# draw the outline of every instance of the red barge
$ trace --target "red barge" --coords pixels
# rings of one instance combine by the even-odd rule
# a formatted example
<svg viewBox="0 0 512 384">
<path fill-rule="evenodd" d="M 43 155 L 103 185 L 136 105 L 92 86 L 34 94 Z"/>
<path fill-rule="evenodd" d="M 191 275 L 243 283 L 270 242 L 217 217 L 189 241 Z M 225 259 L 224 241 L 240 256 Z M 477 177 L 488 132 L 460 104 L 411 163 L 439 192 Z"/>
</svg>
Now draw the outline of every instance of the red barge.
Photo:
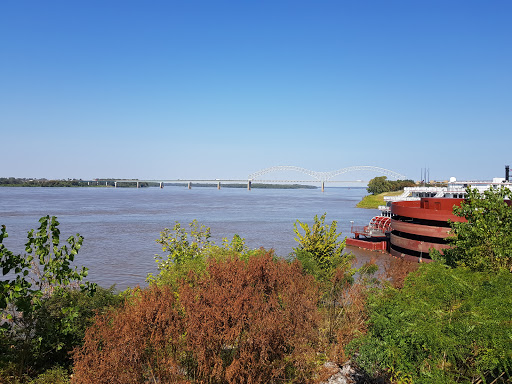
<svg viewBox="0 0 512 384">
<path fill-rule="evenodd" d="M 390 253 L 391 255 L 413 261 L 424 262 L 431 262 L 430 249 L 435 249 L 441 251 L 449 247 L 447 240 L 451 228 L 449 222 L 462 222 L 466 220 L 453 214 L 453 206 L 459 206 L 464 199 L 467 187 L 476 188 L 482 193 L 489 188 L 504 186 L 512 189 L 512 184 L 509 179 L 509 167 L 505 166 L 505 178 L 494 178 L 492 182 L 483 182 L 467 181 L 457 182 L 455 178 L 451 178 L 447 187 L 413 187 L 405 188 L 403 195 L 386 197 L 387 205 L 381 207 L 381 216 L 374 217 L 367 226 L 361 227 L 352 226 L 351 231 L 355 237 L 346 239 L 347 245 Z"/>
</svg>

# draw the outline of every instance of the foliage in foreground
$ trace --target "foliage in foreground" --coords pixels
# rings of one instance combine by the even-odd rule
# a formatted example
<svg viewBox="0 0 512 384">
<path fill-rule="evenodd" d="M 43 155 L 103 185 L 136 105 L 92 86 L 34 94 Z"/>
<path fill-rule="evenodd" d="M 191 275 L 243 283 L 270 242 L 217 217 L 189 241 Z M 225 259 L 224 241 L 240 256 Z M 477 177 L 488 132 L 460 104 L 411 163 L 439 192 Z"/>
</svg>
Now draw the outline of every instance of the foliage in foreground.
<svg viewBox="0 0 512 384">
<path fill-rule="evenodd" d="M 190 234 L 177 222 L 172 230 L 165 229 L 158 240 L 165 254 L 157 257 L 160 274 L 149 277 L 150 289 L 132 291 L 121 309 L 114 309 L 121 299 L 110 290 L 98 289 L 94 295 L 64 285 L 46 290 L 32 314 L 30 338 L 22 338 L 15 332 L 0 341 L 3 362 L 0 366 L 0 383 L 66 383 L 70 348 L 81 346 L 86 327 L 90 326 L 92 311 L 99 311 L 94 324 L 87 332 L 89 345 L 75 351 L 82 374 L 75 379 L 79 382 L 114 382 L 125 379 L 130 383 L 135 376 L 145 380 L 160 380 L 226 383 L 248 380 L 255 382 L 309 382 L 325 358 L 342 363 L 348 359 L 344 347 L 349 341 L 365 332 L 368 313 L 365 304 L 369 289 L 377 284 L 373 274 L 376 268 L 372 262 L 358 269 L 353 268 L 351 255 L 343 254 L 344 242 L 336 231 L 336 222 L 326 226 L 324 213 L 312 226 L 298 222 L 304 234 L 295 226 L 299 243 L 295 253 L 305 269 L 297 261 L 290 263 L 276 258 L 263 250 L 249 250 L 241 237 L 235 235 L 230 243 L 225 238 L 221 247 L 210 241 L 209 229 L 194 222 L 190 223 Z M 42 240 L 41 252 L 51 254 L 60 249 L 50 236 Z M 24 357 L 29 375 L 21 375 L 19 360 L 22 353 Z M 25 258 L 8 253 L 5 260 L 23 262 Z M 62 365 L 49 369 L 35 378 L 36 373 L 52 364 Z M 86 353 L 86 348 L 92 348 L 92 354 Z M 100 356 L 95 362 L 87 359 Z M 93 375 L 105 369 L 98 377 Z M 46 262 L 53 264 L 51 257 Z"/>
<path fill-rule="evenodd" d="M 488 383 L 499 377 L 506 378 L 512 375 L 512 294 L 512 274 L 504 271 L 493 274 L 472 271 L 466 268 L 451 269 L 440 263 L 421 265 L 419 270 L 408 277 L 402 290 L 388 288 L 381 294 L 373 296 L 370 306 L 370 318 L 368 334 L 352 343 L 352 352 L 357 351 L 357 362 L 368 372 L 376 376 L 384 375 L 400 382 L 437 383 L 469 383 L 481 380 Z"/>
<path fill-rule="evenodd" d="M 325 223 L 325 212 L 321 217 L 315 216 L 313 226 L 297 221 L 294 226 L 295 238 L 299 245 L 294 250 L 295 258 L 300 261 L 304 271 L 314 276 L 321 290 L 321 299 L 318 309 L 321 316 L 320 339 L 323 343 L 323 349 L 332 361 L 344 363 L 347 359 L 344 348 L 347 343 L 364 332 L 367 315 L 365 305 L 369 289 L 377 283 L 373 275 L 378 270 L 374 262 L 370 262 L 357 269 L 353 267 L 354 256 L 349 253 L 343 253 L 345 246 L 345 240 L 340 240 L 342 233 L 337 231 L 337 222 L 333 221 L 330 225 Z"/>
<path fill-rule="evenodd" d="M 147 279 L 149 283 L 164 284 L 168 284 L 176 288 L 180 280 L 186 277 L 191 270 L 197 273 L 203 273 L 206 269 L 208 258 L 220 259 L 237 254 L 241 259 L 246 259 L 250 256 L 267 253 L 263 250 L 249 250 L 245 243 L 245 239 L 235 234 L 230 242 L 224 237 L 221 246 L 216 245 L 211 239 L 211 233 L 210 228 L 200 224 L 194 219 L 188 226 L 188 230 L 177 221 L 172 229 L 166 228 L 160 233 L 160 237 L 155 241 L 162 246 L 163 255 L 156 255 L 155 260 L 158 266 L 159 273 L 155 276 L 149 274 Z"/>
<path fill-rule="evenodd" d="M 75 352 L 75 370 L 74 383 L 117 383 L 153 381 L 158 382 L 259 383 L 288 382 L 305 382 L 310 379 L 315 366 L 315 353 L 318 291 L 312 277 L 303 274 L 299 264 L 274 259 L 270 253 L 262 256 L 253 256 L 244 261 L 235 255 L 221 260 L 207 259 L 206 273 L 190 272 L 185 280 L 181 280 L 176 291 L 168 284 L 152 284 L 148 289 L 137 291 L 132 300 L 127 300 L 123 308 L 97 317 L 95 323 L 87 332 L 84 347 Z"/>
<path fill-rule="evenodd" d="M 60 231 L 56 217 L 45 216 L 39 220 L 40 226 L 37 232 L 33 230 L 28 232 L 25 254 L 16 254 L 8 250 L 2 240 L 8 236 L 4 225 L 0 229 L 0 266 L 4 278 L 0 282 L 0 311 L 1 315 L 0 330 L 0 367 L 10 366 L 11 371 L 13 363 L 16 367 L 16 375 L 20 377 L 26 372 L 31 372 L 46 368 L 49 361 L 55 364 L 69 364 L 67 354 L 85 327 L 81 313 L 86 309 L 80 308 L 79 299 L 93 294 L 96 288 L 94 284 L 81 282 L 87 274 L 87 269 L 74 266 L 73 261 L 81 246 L 83 239 L 79 234 L 69 237 L 64 245 L 60 245 Z M 48 311 L 55 301 L 59 305 L 49 313 Z"/>
<path fill-rule="evenodd" d="M 338 266 L 348 262 L 348 256 L 342 254 L 345 247 L 345 240 L 338 240 L 342 233 L 337 231 L 337 221 L 332 221 L 331 225 L 325 224 L 326 212 L 320 218 L 315 214 L 313 226 L 297 220 L 294 226 L 295 240 L 299 243 L 298 247 L 294 248 L 295 255 L 302 264 L 305 269 L 319 281 L 328 280 L 332 275 Z"/>
<path fill-rule="evenodd" d="M 70 353 L 75 347 L 82 344 L 86 329 L 92 324 L 95 313 L 105 311 L 106 308 L 119 305 L 121 300 L 120 296 L 114 293 L 113 288 L 107 289 L 98 287 L 93 296 L 78 290 L 63 289 L 42 301 L 41 306 L 34 314 L 34 325 L 29 342 L 22 339 L 15 333 L 8 333 L 1 339 L 0 346 L 0 367 L 4 372 L 0 374 L 0 382 L 10 376 L 18 376 L 20 381 L 24 371 L 29 375 L 22 380 L 27 381 L 29 376 L 33 376 L 37 373 L 48 369 L 52 372 L 60 369 L 66 371 L 72 364 Z M 71 307 L 78 308 L 73 316 L 69 317 L 66 308 Z M 25 361 L 23 368 L 20 364 Z M 60 368 L 50 369 L 55 366 Z M 24 360 L 20 359 L 24 355 Z"/>
<path fill-rule="evenodd" d="M 15 374 L 16 368 L 15 366 L 11 366 L 0 368 L 0 382 L 3 384 L 69 384 L 69 372 L 67 368 L 56 365 L 32 378 L 28 375 L 19 376 Z"/>
<path fill-rule="evenodd" d="M 475 189 L 468 188 L 466 198 L 459 206 L 454 206 L 454 215 L 466 218 L 467 222 L 451 222 L 453 237 L 449 238 L 452 248 L 444 251 L 444 256 L 436 253 L 438 259 L 453 267 L 460 266 L 466 266 L 473 270 L 490 272 L 502 269 L 512 272 L 512 209 L 504 198 L 512 198 L 512 190 L 502 187 L 496 190 L 490 189 L 481 194 Z"/>
</svg>

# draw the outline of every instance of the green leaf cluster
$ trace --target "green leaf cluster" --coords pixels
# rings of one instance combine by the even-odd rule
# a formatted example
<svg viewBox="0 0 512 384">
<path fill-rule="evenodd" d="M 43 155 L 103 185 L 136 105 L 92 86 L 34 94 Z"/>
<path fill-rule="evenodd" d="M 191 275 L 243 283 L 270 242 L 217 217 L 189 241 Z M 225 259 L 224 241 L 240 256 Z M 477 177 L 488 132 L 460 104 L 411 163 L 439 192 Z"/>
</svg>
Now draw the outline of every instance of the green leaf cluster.
<svg viewBox="0 0 512 384">
<path fill-rule="evenodd" d="M 67 239 L 64 245 L 60 245 L 60 236 L 59 223 L 56 217 L 45 216 L 39 220 L 40 224 L 39 229 L 28 231 L 24 254 L 16 254 L 8 250 L 2 242 L 8 235 L 4 224 L 0 231 L 0 267 L 3 277 L 0 281 L 0 334 L 2 338 L 1 348 L 9 348 L 9 353 L 2 354 L 8 359 L 10 355 L 17 363 L 21 372 L 27 363 L 27 359 L 35 346 L 47 345 L 49 349 L 60 349 L 59 343 L 51 344 L 50 339 L 55 336 L 49 333 L 38 334 L 36 330 L 41 321 L 40 312 L 47 301 L 67 290 L 74 289 L 88 295 L 93 294 L 97 285 L 82 281 L 87 275 L 87 268 L 74 266 L 74 260 L 83 242 L 83 237 L 78 234 Z M 58 321 L 63 327 L 67 327 L 75 321 L 79 310 L 75 302 L 71 301 L 59 308 L 62 315 Z"/>
<path fill-rule="evenodd" d="M 325 224 L 326 212 L 321 216 L 315 215 L 313 225 L 311 226 L 298 220 L 294 224 L 295 240 L 300 244 L 294 250 L 296 256 L 302 264 L 304 269 L 317 278 L 317 280 L 323 280 L 328 279 L 339 265 L 347 261 L 347 257 L 342 255 L 345 247 L 345 239 L 340 240 L 341 232 L 337 233 L 337 221 L 332 221 L 331 225 Z"/>
<path fill-rule="evenodd" d="M 0 382 L 3 384 L 70 384 L 70 377 L 69 370 L 66 368 L 57 365 L 41 373 L 34 377 L 27 375 L 23 375 L 22 377 L 16 376 L 15 368 L 14 366 L 0 367 Z"/>
<path fill-rule="evenodd" d="M 357 352 L 357 363 L 370 373 L 390 377 L 395 381 L 439 384 L 452 383 L 492 382 L 496 377 L 511 378 L 512 371 L 512 274 L 502 270 L 495 274 L 473 271 L 467 268 L 450 268 L 440 263 L 423 264 L 418 271 L 409 276 L 403 289 L 386 288 L 382 294 L 374 295 L 370 302 L 370 326 L 367 335 L 351 344 L 352 353 Z"/>
<path fill-rule="evenodd" d="M 188 230 L 182 226 L 179 222 L 176 222 L 172 229 L 165 228 L 160 234 L 160 238 L 155 241 L 162 246 L 162 250 L 165 254 L 155 256 L 155 260 L 158 266 L 159 274 L 156 276 L 149 274 L 147 278 L 148 283 L 167 284 L 177 288 L 179 280 L 186 277 L 190 271 L 194 271 L 199 274 L 205 272 L 208 258 L 222 259 L 234 255 L 243 259 L 247 260 L 249 256 L 257 254 L 264 254 L 265 250 L 250 250 L 245 243 L 245 239 L 237 234 L 235 234 L 230 242 L 227 238 L 222 238 L 222 246 L 217 246 L 211 239 L 211 232 L 210 228 L 198 223 L 197 220 L 193 220 L 188 226 Z"/>
<path fill-rule="evenodd" d="M 476 189 L 468 188 L 466 198 L 459 206 L 454 206 L 454 215 L 466 218 L 467 222 L 451 222 L 453 238 L 449 238 L 452 248 L 443 252 L 445 256 L 437 254 L 437 258 L 453 267 L 460 266 L 466 266 L 475 271 L 496 271 L 502 269 L 512 272 L 512 209 L 509 204 L 512 193 L 508 188 L 502 187 L 498 189 L 489 189 L 482 194 Z"/>
<path fill-rule="evenodd" d="M 94 295 L 74 289 L 63 289 L 56 292 L 51 296 L 43 301 L 41 307 L 35 314 L 35 325 L 32 350 L 32 363 L 40 369 L 49 368 L 57 362 L 67 368 L 72 364 L 70 353 L 74 348 L 82 344 L 86 329 L 92 324 L 95 314 L 105 312 L 122 304 L 124 298 L 115 292 L 115 286 L 108 288 L 97 287 Z"/>
<path fill-rule="evenodd" d="M 381 177 L 376 177 L 370 180 L 367 187 L 367 191 L 373 195 L 377 195 L 385 192 L 398 191 L 403 189 L 406 187 L 410 187 L 415 186 L 415 182 L 412 180 L 397 180 L 395 181 L 391 180 L 387 180 L 387 176 L 379 176 Z"/>
<path fill-rule="evenodd" d="M 14 278 L 2 280 L 0 287 L 0 309 L 8 321 L 2 324 L 2 330 L 10 329 L 17 315 L 25 319 L 30 318 L 31 313 L 41 306 L 41 300 L 51 295 L 54 290 L 74 285 L 84 290 L 93 291 L 95 287 L 92 283 L 80 283 L 87 275 L 87 267 L 79 268 L 73 265 L 74 258 L 81 247 L 84 238 L 79 235 L 69 237 L 64 245 L 60 246 L 60 231 L 58 227 L 59 223 L 55 217 L 44 216 L 39 220 L 40 226 L 37 232 L 30 230 L 27 237 L 28 241 L 25 245 L 26 254 L 15 254 L 7 249 L 2 240 L 8 236 L 5 225 L 2 225 L 0 233 L 0 266 L 4 276 L 13 272 Z M 10 309 L 13 313 L 8 313 Z"/>
</svg>

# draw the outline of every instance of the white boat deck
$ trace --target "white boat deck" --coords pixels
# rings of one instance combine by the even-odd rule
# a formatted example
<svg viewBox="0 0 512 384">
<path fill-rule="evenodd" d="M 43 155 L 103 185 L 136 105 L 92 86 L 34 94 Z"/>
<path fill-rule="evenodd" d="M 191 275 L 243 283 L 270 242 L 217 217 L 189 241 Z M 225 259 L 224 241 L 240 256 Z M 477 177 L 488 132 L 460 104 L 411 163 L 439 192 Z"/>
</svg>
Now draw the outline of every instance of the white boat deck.
<svg viewBox="0 0 512 384">
<path fill-rule="evenodd" d="M 422 187 L 418 186 L 412 187 L 406 187 L 401 195 L 384 197 L 384 200 L 389 203 L 397 201 L 415 201 L 419 200 L 423 197 L 433 197 L 438 198 L 447 197 L 464 198 L 465 196 L 467 187 L 476 188 L 481 193 L 491 188 L 496 188 L 503 186 L 512 189 L 512 183 L 501 178 L 494 178 L 492 182 L 486 181 L 457 181 L 451 182 L 445 187 Z"/>
</svg>

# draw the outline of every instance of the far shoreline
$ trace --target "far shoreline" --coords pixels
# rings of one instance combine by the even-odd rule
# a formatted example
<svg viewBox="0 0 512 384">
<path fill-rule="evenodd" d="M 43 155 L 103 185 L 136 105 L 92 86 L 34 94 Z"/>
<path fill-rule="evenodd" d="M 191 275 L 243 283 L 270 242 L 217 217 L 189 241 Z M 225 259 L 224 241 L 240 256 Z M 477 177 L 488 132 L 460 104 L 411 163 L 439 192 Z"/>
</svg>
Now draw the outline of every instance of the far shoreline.
<svg viewBox="0 0 512 384">
<path fill-rule="evenodd" d="M 386 196 L 396 196 L 402 194 L 404 190 L 399 190 L 401 191 L 386 192 L 376 195 L 369 194 L 369 195 L 363 197 L 363 198 L 356 206 L 357 208 L 370 209 L 378 209 L 379 206 L 386 205 L 384 198 Z"/>
</svg>

